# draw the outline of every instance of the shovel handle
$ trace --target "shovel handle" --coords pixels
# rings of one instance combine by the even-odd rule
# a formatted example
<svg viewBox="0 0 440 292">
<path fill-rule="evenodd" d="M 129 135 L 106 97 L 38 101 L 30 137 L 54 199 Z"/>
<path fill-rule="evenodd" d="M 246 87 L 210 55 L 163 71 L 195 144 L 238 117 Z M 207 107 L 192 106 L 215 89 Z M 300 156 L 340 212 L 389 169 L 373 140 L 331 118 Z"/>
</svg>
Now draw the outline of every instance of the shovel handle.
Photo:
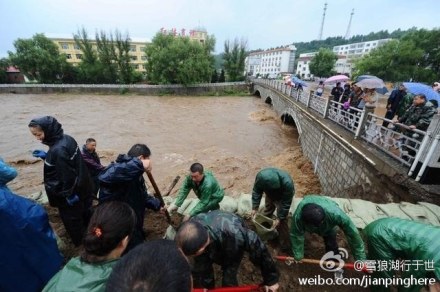
<svg viewBox="0 0 440 292">
<path fill-rule="evenodd" d="M 167 192 L 168 193 L 164 193 L 166 194 L 162 196 L 165 197 L 169 196 L 171 192 L 177 183 L 180 179 L 180 178 L 179 174 L 178 177 L 177 175 L 171 184 Z"/>
<path fill-rule="evenodd" d="M 159 199 L 161 207 L 164 207 L 165 205 L 165 204 L 159 189 L 153 177 L 151 172 L 147 171 L 147 175 L 155 191 L 155 196 L 158 200 Z M 170 216 L 166 208 L 164 210 L 167 221 L 170 225 L 172 225 L 172 221 Z"/>
<path fill-rule="evenodd" d="M 321 261 L 320 260 L 312 259 L 306 259 L 306 258 L 299 261 L 297 262 L 299 263 L 303 263 L 316 264 L 320 265 L 321 263 Z M 285 261 L 295 262 L 295 260 L 293 257 L 283 256 L 275 256 L 274 258 L 278 260 Z M 348 268 L 346 269 L 354 270 L 358 271 L 355 267 L 354 263 L 344 263 L 343 266 L 343 268 Z M 367 273 L 369 273 L 369 271 L 365 265 L 364 265 L 360 271 Z M 326 261 L 322 262 L 325 263 L 325 262 Z"/>
</svg>

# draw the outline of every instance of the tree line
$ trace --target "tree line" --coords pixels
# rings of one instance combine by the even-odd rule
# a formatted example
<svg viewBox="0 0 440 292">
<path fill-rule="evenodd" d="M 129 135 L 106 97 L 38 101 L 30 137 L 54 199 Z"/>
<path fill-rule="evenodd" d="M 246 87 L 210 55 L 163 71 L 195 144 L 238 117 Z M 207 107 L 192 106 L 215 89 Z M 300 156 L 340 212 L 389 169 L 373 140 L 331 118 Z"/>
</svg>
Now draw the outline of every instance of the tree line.
<svg viewBox="0 0 440 292">
<path fill-rule="evenodd" d="M 97 32 L 93 42 L 83 27 L 74 36 L 75 45 L 81 50 L 81 60 L 77 67 L 68 62 L 65 54 L 59 52 L 57 45 L 43 34 L 36 34 L 30 39 L 18 39 L 14 42 L 15 52 L 9 52 L 9 58 L 0 59 L 0 72 L 0 82 L 6 82 L 6 76 L 5 69 L 10 65 L 14 65 L 29 78 L 40 83 L 70 83 L 93 84 L 129 84 L 143 82 L 154 84 L 180 84 L 187 85 L 197 83 L 235 81 L 244 80 L 243 72 L 246 53 L 246 42 L 237 40 L 225 42 L 225 51 L 221 56 L 223 60 L 221 61 L 222 67 L 220 71 L 215 69 L 215 64 L 219 62 L 213 55 L 216 39 L 209 35 L 203 43 L 192 40 L 188 37 L 178 37 L 160 32 L 155 35 L 151 43 L 146 44 L 145 49 L 146 62 L 144 63 L 145 73 L 134 70 L 131 63 L 130 49 L 131 47 L 129 34 L 123 35 L 117 30 L 113 33 Z"/>
<path fill-rule="evenodd" d="M 192 41 L 187 37 L 179 37 L 169 34 L 157 33 L 145 49 L 146 60 L 144 73 L 134 70 L 130 62 L 130 37 L 117 31 L 110 33 L 100 32 L 95 34 L 93 45 L 86 31 L 83 29 L 74 34 L 75 42 L 82 52 L 82 59 L 78 66 L 74 66 L 67 62 L 66 55 L 59 52 L 57 45 L 42 34 L 36 34 L 30 39 L 18 39 L 14 42 L 15 52 L 9 52 L 9 58 L 0 60 L 0 68 L 6 68 L 10 65 L 16 66 L 28 77 L 42 83 L 104 83 L 127 84 L 141 82 L 153 84 L 189 84 L 211 82 L 240 81 L 244 79 L 244 61 L 249 52 L 246 41 L 242 39 L 227 40 L 224 44 L 224 52 L 218 55 L 213 54 L 216 40 L 214 36 L 208 36 L 203 43 Z M 347 40 L 340 37 L 334 37 L 321 41 L 294 43 L 297 48 L 297 55 L 302 52 L 319 51 L 309 65 L 312 74 L 323 77 L 334 75 L 334 63 L 337 57 L 331 50 L 334 46 L 393 37 L 393 40 L 373 50 L 367 55 L 355 61 L 353 75 L 370 74 L 391 82 L 410 80 L 431 83 L 440 77 L 440 29 L 429 30 L 412 28 L 406 31 L 396 30 L 389 34 L 387 30 L 365 35 L 356 35 Z M 0 69 L 0 82 L 6 82 L 6 73 Z"/>
<path fill-rule="evenodd" d="M 360 58 L 354 60 L 354 68 L 352 72 L 353 77 L 366 74 L 373 75 L 390 82 L 413 81 L 422 82 L 430 84 L 439 80 L 440 74 L 440 29 L 427 30 L 425 29 L 411 29 L 405 32 L 399 30 L 395 32 L 398 37 L 374 49 L 368 54 Z M 325 48 L 321 47 L 309 64 L 310 71 L 313 75 L 321 77 L 327 77 L 336 74 L 333 68 L 338 56 L 329 48 Z M 387 38 L 388 34 L 385 32 L 380 33 L 381 38 Z M 371 39 L 365 37 L 364 42 Z"/>
</svg>

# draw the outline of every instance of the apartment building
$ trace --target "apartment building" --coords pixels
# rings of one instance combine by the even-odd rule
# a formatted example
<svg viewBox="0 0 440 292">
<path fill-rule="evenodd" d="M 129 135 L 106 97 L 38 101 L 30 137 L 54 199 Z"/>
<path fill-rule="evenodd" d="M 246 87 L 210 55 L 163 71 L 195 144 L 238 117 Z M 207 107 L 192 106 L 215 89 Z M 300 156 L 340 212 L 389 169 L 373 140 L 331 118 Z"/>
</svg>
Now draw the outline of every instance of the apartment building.
<svg viewBox="0 0 440 292">
<path fill-rule="evenodd" d="M 337 46 L 333 47 L 333 52 L 338 55 L 346 55 L 348 61 L 354 59 L 359 58 L 370 52 L 371 50 L 381 46 L 382 45 L 390 41 L 392 39 L 381 39 L 379 40 L 370 41 L 364 42 L 354 43 L 345 45 Z"/>
<path fill-rule="evenodd" d="M 130 52 L 131 64 L 136 71 L 142 72 L 146 71 L 145 67 L 146 59 L 145 48 L 151 41 L 147 39 L 137 38 L 131 38 L 130 47 Z M 59 37 L 48 37 L 58 46 L 60 53 L 66 54 L 67 61 L 72 64 L 79 64 L 83 54 L 79 46 L 75 42 L 73 38 Z M 186 36 L 193 40 L 203 43 L 206 41 L 208 35 L 206 29 L 199 27 L 197 27 L 186 34 L 183 28 L 180 33 L 176 33 L 176 29 L 168 30 L 161 29 L 161 33 L 172 33 L 177 36 Z M 96 40 L 92 39 L 90 41 L 95 50 L 97 47 Z"/>
<path fill-rule="evenodd" d="M 288 45 L 280 48 L 257 51 L 250 53 L 245 60 L 245 73 L 252 76 L 263 75 L 270 77 L 274 77 L 284 73 L 294 73 L 294 67 L 296 48 L 294 45 Z"/>
<path fill-rule="evenodd" d="M 83 53 L 80 48 L 75 42 L 73 38 L 50 38 L 59 48 L 60 52 L 65 54 L 68 62 L 72 64 L 80 64 L 82 56 Z M 130 53 L 131 63 L 134 69 L 141 72 L 145 72 L 144 64 L 146 61 L 145 48 L 149 41 L 145 39 L 132 39 L 130 46 Z M 90 40 L 93 48 L 97 49 L 96 40 Z"/>
<path fill-rule="evenodd" d="M 333 47 L 332 51 L 337 55 L 337 61 L 335 62 L 334 71 L 340 74 L 345 74 L 352 75 L 353 63 L 355 59 L 362 57 L 370 52 L 374 49 L 377 48 L 391 40 L 392 39 L 381 39 L 379 40 L 355 43 Z M 304 79 L 313 79 L 314 76 L 310 73 L 309 66 L 310 61 L 318 52 L 311 52 L 309 53 L 300 54 L 297 65 L 296 72 L 297 75 Z"/>
<path fill-rule="evenodd" d="M 296 71 L 296 75 L 300 77 L 301 79 L 305 80 L 309 80 L 313 79 L 313 75 L 310 73 L 309 64 L 310 62 L 317 53 L 318 52 L 312 52 L 310 53 L 306 53 L 300 54 L 298 59 Z"/>
</svg>

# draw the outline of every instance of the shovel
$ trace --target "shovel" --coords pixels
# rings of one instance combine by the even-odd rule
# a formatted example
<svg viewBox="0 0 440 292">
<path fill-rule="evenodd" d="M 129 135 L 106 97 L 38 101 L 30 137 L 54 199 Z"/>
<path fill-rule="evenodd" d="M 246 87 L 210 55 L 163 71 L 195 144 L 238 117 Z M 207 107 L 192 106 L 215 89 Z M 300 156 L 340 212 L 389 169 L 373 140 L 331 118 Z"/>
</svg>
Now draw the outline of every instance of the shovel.
<svg viewBox="0 0 440 292">
<path fill-rule="evenodd" d="M 174 239 L 175 234 L 176 232 L 174 226 L 169 213 L 165 207 L 164 210 L 167 221 L 169 224 L 165 235 L 164 238 L 169 239 Z M 147 175 L 155 191 L 155 196 L 160 202 L 161 207 L 164 207 L 165 205 L 163 198 L 157 185 L 153 177 L 151 172 L 147 171 Z M 180 176 L 177 176 L 173 181 L 166 195 L 170 195 L 169 194 L 180 178 Z"/>
<path fill-rule="evenodd" d="M 369 272 L 368 268 L 364 265 L 359 270 L 358 267 L 354 264 L 356 263 L 343 263 L 342 265 L 338 263 L 338 267 L 350 269 L 350 270 L 361 271 L 365 273 L 369 273 Z M 287 265 L 289 265 L 296 262 L 294 258 L 293 257 L 283 256 L 274 256 L 275 259 L 286 262 Z M 323 261 L 321 264 L 321 260 L 311 259 L 305 259 L 305 258 L 298 262 L 299 263 L 307 263 L 312 264 L 321 265 L 323 262 L 324 264 L 328 261 Z M 334 264 L 333 261 L 332 264 Z"/>
</svg>

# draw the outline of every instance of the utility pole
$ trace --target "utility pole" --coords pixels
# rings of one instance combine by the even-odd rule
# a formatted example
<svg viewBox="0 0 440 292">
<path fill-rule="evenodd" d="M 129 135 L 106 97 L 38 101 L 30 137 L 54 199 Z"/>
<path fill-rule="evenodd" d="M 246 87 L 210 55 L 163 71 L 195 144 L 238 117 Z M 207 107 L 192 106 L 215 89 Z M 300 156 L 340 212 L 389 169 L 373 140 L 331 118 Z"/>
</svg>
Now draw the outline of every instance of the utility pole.
<svg viewBox="0 0 440 292">
<path fill-rule="evenodd" d="M 350 36 L 350 32 L 352 20 L 352 18 L 354 14 L 354 7 L 351 12 L 349 21 L 346 33 L 344 39 L 348 39 Z"/>
<path fill-rule="evenodd" d="M 324 7 L 322 19 L 320 31 L 319 35 L 318 40 L 322 40 L 323 31 L 325 18 L 327 6 L 327 2 L 326 4 L 325 2 Z"/>
</svg>

